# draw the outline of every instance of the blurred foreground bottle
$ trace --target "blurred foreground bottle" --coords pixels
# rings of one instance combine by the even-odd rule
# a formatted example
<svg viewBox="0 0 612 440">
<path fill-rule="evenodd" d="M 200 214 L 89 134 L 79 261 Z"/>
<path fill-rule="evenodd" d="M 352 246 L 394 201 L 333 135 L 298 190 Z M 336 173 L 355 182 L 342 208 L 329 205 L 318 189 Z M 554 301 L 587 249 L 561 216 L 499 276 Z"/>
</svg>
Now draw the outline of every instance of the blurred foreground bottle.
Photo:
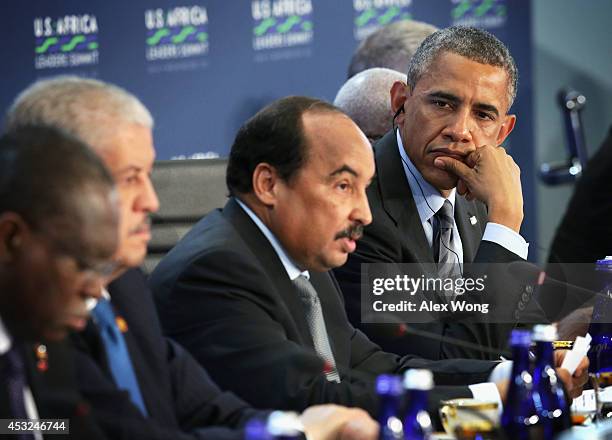
<svg viewBox="0 0 612 440">
<path fill-rule="evenodd" d="M 403 428 L 400 414 L 402 407 L 402 399 L 404 392 L 401 376 L 392 375 L 381 375 L 377 377 L 376 386 L 376 390 L 379 397 L 380 404 L 379 416 L 378 421 L 380 425 L 380 440 L 403 440 Z"/>
<path fill-rule="evenodd" d="M 533 339 L 536 344 L 535 350 L 536 356 L 536 361 L 533 373 L 533 396 L 543 429 L 545 439 L 552 439 L 558 434 L 571 427 L 571 414 L 563 390 L 563 386 L 554 369 L 553 348 L 552 342 L 559 338 L 556 329 L 553 325 L 536 325 L 533 330 Z"/>
<path fill-rule="evenodd" d="M 266 421 L 259 419 L 253 419 L 248 422 L 245 427 L 245 440 L 302 440 L 305 438 L 303 432 L 303 425 L 299 418 L 298 414 L 293 412 L 275 411 L 268 416 Z"/>
<path fill-rule="evenodd" d="M 589 352 L 590 372 L 603 376 L 600 380 L 605 384 L 612 385 L 612 255 L 596 262 L 596 273 L 601 280 L 602 289 L 601 294 L 595 300 L 591 323 L 589 327 L 589 332 L 592 337 L 591 348 Z"/>
<path fill-rule="evenodd" d="M 510 341 L 513 357 L 513 365 L 507 397 L 501 420 L 501 425 L 507 438 L 515 440 L 543 439 L 543 432 L 541 422 L 535 404 L 533 392 L 533 378 L 530 372 L 529 350 L 531 342 L 530 332 L 524 330 L 512 330 Z"/>
<path fill-rule="evenodd" d="M 405 372 L 404 377 L 404 387 L 406 390 L 406 410 L 403 422 L 404 440 L 425 440 L 431 438 L 432 429 L 432 425 L 430 417 L 427 411 L 427 403 L 428 391 L 433 388 L 433 375 L 429 370 L 417 369 L 413 369 Z"/>
</svg>

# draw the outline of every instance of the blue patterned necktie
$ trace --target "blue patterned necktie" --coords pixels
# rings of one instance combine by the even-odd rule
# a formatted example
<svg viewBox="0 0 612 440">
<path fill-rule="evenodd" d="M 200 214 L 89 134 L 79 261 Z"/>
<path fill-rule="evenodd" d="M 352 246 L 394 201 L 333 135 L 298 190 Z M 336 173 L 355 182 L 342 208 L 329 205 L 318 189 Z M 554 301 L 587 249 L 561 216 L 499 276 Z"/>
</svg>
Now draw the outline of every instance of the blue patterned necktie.
<svg viewBox="0 0 612 440">
<path fill-rule="evenodd" d="M 15 345 L 13 345 L 8 352 L 0 357 L 2 369 L 3 384 L 8 394 L 11 411 L 10 417 L 16 419 L 28 419 L 25 405 L 24 392 L 26 385 L 26 376 L 24 362 Z M 34 438 L 32 434 L 26 433 L 21 433 L 14 437 L 23 440 L 29 440 Z"/>
<path fill-rule="evenodd" d="M 123 335 L 119 329 L 115 321 L 115 315 L 109 300 L 105 299 L 100 299 L 92 312 L 92 314 L 99 329 L 109 363 L 112 375 L 118 388 L 128 391 L 132 402 L 141 410 L 142 414 L 146 416 L 147 412 Z"/>
</svg>

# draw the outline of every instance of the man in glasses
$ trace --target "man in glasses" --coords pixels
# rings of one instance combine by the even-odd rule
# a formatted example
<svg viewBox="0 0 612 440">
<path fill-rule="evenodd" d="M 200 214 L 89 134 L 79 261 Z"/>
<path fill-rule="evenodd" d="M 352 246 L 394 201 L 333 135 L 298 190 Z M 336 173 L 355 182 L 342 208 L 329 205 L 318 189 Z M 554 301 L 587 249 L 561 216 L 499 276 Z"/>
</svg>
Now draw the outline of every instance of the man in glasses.
<svg viewBox="0 0 612 440">
<path fill-rule="evenodd" d="M 73 438 L 98 438 L 97 429 L 87 418 L 88 409 L 78 394 L 69 346 L 62 342 L 70 330 L 83 330 L 88 318 L 87 300 L 99 297 L 104 277 L 109 271 L 109 262 L 116 248 L 118 216 L 116 194 L 112 179 L 99 159 L 81 142 L 53 129 L 37 127 L 26 127 L 0 138 L 0 370 L 0 418 L 17 419 L 62 418 L 71 420 L 59 430 L 69 429 Z M 40 433 L 22 433 L 24 438 L 40 438 Z"/>
</svg>

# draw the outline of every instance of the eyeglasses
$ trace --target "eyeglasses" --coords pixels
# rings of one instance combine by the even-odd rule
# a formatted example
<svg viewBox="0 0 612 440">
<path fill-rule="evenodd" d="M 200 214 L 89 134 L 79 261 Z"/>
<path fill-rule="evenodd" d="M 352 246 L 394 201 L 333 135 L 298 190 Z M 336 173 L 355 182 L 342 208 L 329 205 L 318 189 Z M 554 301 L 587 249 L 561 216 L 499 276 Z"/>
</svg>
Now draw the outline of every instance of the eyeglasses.
<svg viewBox="0 0 612 440">
<path fill-rule="evenodd" d="M 53 240 L 44 234 L 38 233 L 38 237 L 48 245 L 52 253 L 56 254 L 56 258 L 68 262 L 81 274 L 92 279 L 107 279 L 119 268 L 119 263 L 107 258 L 92 257 L 83 255 L 84 251 L 79 245 L 68 241 L 62 242 L 58 240 Z"/>
</svg>

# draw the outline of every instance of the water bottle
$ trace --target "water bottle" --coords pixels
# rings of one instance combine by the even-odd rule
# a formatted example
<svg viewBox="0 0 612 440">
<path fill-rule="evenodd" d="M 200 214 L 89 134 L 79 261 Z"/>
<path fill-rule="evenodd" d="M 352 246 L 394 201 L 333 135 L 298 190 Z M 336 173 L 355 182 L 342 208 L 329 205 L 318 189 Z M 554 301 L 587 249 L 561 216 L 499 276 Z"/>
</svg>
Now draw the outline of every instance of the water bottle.
<svg viewBox="0 0 612 440">
<path fill-rule="evenodd" d="M 265 422 L 256 418 L 249 421 L 245 427 L 245 440 L 300 440 L 304 439 L 303 430 L 303 425 L 298 414 L 294 412 L 275 411 L 270 414 Z"/>
<path fill-rule="evenodd" d="M 553 348 L 552 342 L 558 339 L 557 329 L 551 325 L 536 325 L 533 330 L 533 339 L 535 343 L 536 362 L 533 373 L 533 394 L 536 406 L 543 428 L 545 439 L 550 439 L 565 430 L 571 428 L 571 414 L 563 390 L 563 386 L 554 369 Z"/>
<path fill-rule="evenodd" d="M 501 425 L 508 437 L 514 440 L 522 440 L 539 439 L 543 437 L 542 427 L 533 396 L 533 378 L 530 372 L 529 349 L 531 342 L 530 332 L 523 330 L 512 330 L 510 340 L 513 356 L 513 365 L 507 397 L 501 420 Z"/>
<path fill-rule="evenodd" d="M 589 332 L 593 339 L 591 345 L 591 349 L 589 352 L 590 372 L 595 373 L 608 379 L 612 376 L 612 255 L 596 262 L 596 271 L 598 275 L 601 275 L 603 288 L 600 295 L 596 298 L 594 306 L 591 323 L 589 327 Z"/>
<path fill-rule="evenodd" d="M 379 416 L 378 420 L 380 427 L 380 440 L 399 440 L 403 439 L 403 428 L 400 413 L 402 406 L 402 400 L 404 392 L 401 377 L 394 375 L 381 375 L 377 377 L 376 386 L 376 391 L 379 397 Z"/>
<path fill-rule="evenodd" d="M 405 371 L 404 378 L 404 387 L 406 390 L 406 410 L 403 422 L 404 440 L 425 440 L 431 438 L 432 429 L 432 425 L 430 417 L 427 411 L 427 401 L 428 391 L 433 388 L 433 375 L 429 370 L 419 369 Z"/>
<path fill-rule="evenodd" d="M 244 437 L 245 440 L 273 440 L 267 429 L 267 425 L 266 421 L 258 418 L 250 419 L 245 426 Z"/>
</svg>

